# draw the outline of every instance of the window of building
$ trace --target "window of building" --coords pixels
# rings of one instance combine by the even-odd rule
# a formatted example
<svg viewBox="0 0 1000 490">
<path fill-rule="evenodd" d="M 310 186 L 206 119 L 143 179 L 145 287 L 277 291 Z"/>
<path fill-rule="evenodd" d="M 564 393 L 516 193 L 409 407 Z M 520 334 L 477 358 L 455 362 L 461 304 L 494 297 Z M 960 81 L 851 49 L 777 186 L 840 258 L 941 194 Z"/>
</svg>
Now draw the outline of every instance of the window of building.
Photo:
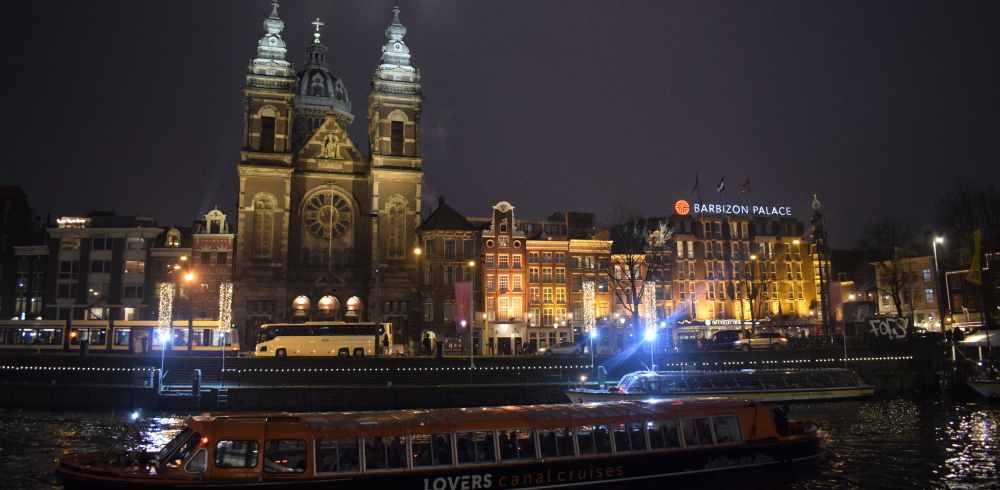
<svg viewBox="0 0 1000 490">
<path fill-rule="evenodd" d="M 111 273 L 111 261 L 101 260 L 92 260 L 90 273 Z"/>
<path fill-rule="evenodd" d="M 565 268 L 556 268 L 555 271 L 555 282 L 558 284 L 563 284 L 566 282 L 565 279 Z"/>
<path fill-rule="evenodd" d="M 211 252 L 201 252 L 200 255 L 200 262 L 201 264 L 210 265 L 211 263 Z"/>
<path fill-rule="evenodd" d="M 503 293 L 509 291 L 509 277 L 506 273 L 498 276 L 499 292 Z"/>
<path fill-rule="evenodd" d="M 529 269 L 529 282 L 532 283 L 536 283 L 540 282 L 539 274 L 539 270 L 537 267 L 533 267 Z"/>
<path fill-rule="evenodd" d="M 260 150 L 264 152 L 271 152 L 275 151 L 275 137 L 276 119 L 272 116 L 261 116 L 261 123 Z"/>
<path fill-rule="evenodd" d="M 494 275 L 490 274 L 489 273 L 486 277 L 486 290 L 491 292 L 494 291 L 494 287 L 495 279 Z"/>
<path fill-rule="evenodd" d="M 510 305 L 509 298 L 505 297 L 500 297 L 498 304 L 498 318 L 505 320 L 511 317 L 510 314 Z"/>
<path fill-rule="evenodd" d="M 553 308 L 543 308 L 542 313 L 542 319 L 541 324 L 547 326 L 554 324 L 554 316 L 553 312 L 554 312 Z"/>
<path fill-rule="evenodd" d="M 509 312 L 511 318 L 521 318 L 523 312 L 522 297 L 512 297 L 510 304 L 510 314 Z"/>
<path fill-rule="evenodd" d="M 926 304 L 930 304 L 934 303 L 934 290 L 929 288 L 925 290 L 924 294 L 925 292 L 924 299 Z"/>
<path fill-rule="evenodd" d="M 519 270 L 522 269 L 522 256 L 516 254 L 512 256 L 512 267 Z"/>
<path fill-rule="evenodd" d="M 566 304 L 567 300 L 566 289 L 561 287 L 555 289 L 556 294 L 555 299 L 557 304 Z"/>
<path fill-rule="evenodd" d="M 77 298 L 78 287 L 76 283 L 61 283 L 57 285 L 57 298 Z"/>
<path fill-rule="evenodd" d="M 714 268 L 714 262 L 707 262 L 706 265 L 706 279 L 711 280 L 715 279 Z"/>
<path fill-rule="evenodd" d="M 543 252 L 542 255 L 542 259 L 544 263 L 552 263 L 552 253 L 550 252 Z"/>
<path fill-rule="evenodd" d="M 542 319 L 539 308 L 531 308 L 529 315 L 529 321 L 531 326 L 539 326 Z"/>
<path fill-rule="evenodd" d="M 404 138 L 404 121 L 391 121 L 391 134 L 390 138 L 391 142 L 391 155 L 398 156 L 403 156 Z"/>
<path fill-rule="evenodd" d="M 145 238 L 141 237 L 126 237 L 126 250 L 145 250 Z"/>
<path fill-rule="evenodd" d="M 561 252 L 556 252 L 555 255 L 555 263 L 560 264 L 565 264 L 565 253 Z"/>
<path fill-rule="evenodd" d="M 529 291 L 529 296 L 528 300 L 534 303 L 540 303 L 542 299 L 539 288 L 530 288 Z"/>
<path fill-rule="evenodd" d="M 454 302 L 445 302 L 443 305 L 443 321 L 446 322 L 453 321 L 455 318 L 455 306 Z"/>
<path fill-rule="evenodd" d="M 552 268 L 547 267 L 542 269 L 542 282 L 545 283 L 552 283 L 553 276 L 552 273 Z"/>
<path fill-rule="evenodd" d="M 449 259 L 455 259 L 456 253 L 456 245 L 455 240 L 451 239 L 444 239 L 444 258 Z"/>
<path fill-rule="evenodd" d="M 494 254 L 486 254 L 485 261 L 485 267 L 490 269 L 495 268 L 494 264 L 495 264 Z"/>
<path fill-rule="evenodd" d="M 424 270 L 425 274 L 424 281 L 426 285 L 432 285 L 436 284 L 435 278 L 433 272 L 433 266 L 427 265 Z"/>
<path fill-rule="evenodd" d="M 573 292 L 582 292 L 583 278 L 581 274 L 573 274 L 571 281 L 572 282 L 571 287 Z"/>
<path fill-rule="evenodd" d="M 529 252 L 529 263 L 539 263 L 539 253 L 537 252 Z"/>
<path fill-rule="evenodd" d="M 125 261 L 124 274 L 137 273 L 144 273 L 144 269 L 145 261 Z"/>
<path fill-rule="evenodd" d="M 542 288 L 543 296 L 543 303 L 549 304 L 553 302 L 553 288 L 549 287 L 544 287 L 546 288 Z"/>
<path fill-rule="evenodd" d="M 456 278 L 456 266 L 452 265 L 445 266 L 445 270 L 444 285 L 454 285 Z"/>
<path fill-rule="evenodd" d="M 60 239 L 60 250 L 80 250 L 80 238 L 76 236 L 65 236 Z"/>
<path fill-rule="evenodd" d="M 216 260 L 218 265 L 226 265 L 228 260 L 228 257 L 227 252 L 217 252 L 216 255 Z"/>
<path fill-rule="evenodd" d="M 468 259 L 472 259 L 476 257 L 475 245 L 475 241 L 466 239 L 463 244 L 464 257 Z"/>
<path fill-rule="evenodd" d="M 931 281 L 931 270 L 929 269 L 925 269 L 922 271 L 923 279 L 926 283 L 927 282 Z"/>
<path fill-rule="evenodd" d="M 79 261 L 61 261 L 60 266 L 59 279 L 77 279 L 79 271 Z"/>
<path fill-rule="evenodd" d="M 144 286 L 141 284 L 127 284 L 123 285 L 122 296 L 124 298 L 136 298 L 140 299 L 143 298 L 144 290 Z"/>
<path fill-rule="evenodd" d="M 498 269 L 509 269 L 509 254 L 498 254 Z"/>
<path fill-rule="evenodd" d="M 509 247 L 509 236 L 505 235 L 500 235 L 502 236 L 498 236 L 498 246 L 501 247 Z"/>
<path fill-rule="evenodd" d="M 425 301 L 423 305 L 423 320 L 426 322 L 434 322 L 434 313 L 433 315 L 434 306 L 433 302 Z"/>
</svg>

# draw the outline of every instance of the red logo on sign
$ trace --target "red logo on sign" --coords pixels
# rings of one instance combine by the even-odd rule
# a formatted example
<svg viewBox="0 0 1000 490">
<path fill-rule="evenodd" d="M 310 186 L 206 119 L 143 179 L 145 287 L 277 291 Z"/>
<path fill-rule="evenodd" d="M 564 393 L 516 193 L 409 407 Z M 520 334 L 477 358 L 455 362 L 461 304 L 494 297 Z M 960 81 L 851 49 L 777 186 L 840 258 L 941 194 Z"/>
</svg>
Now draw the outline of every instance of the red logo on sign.
<svg viewBox="0 0 1000 490">
<path fill-rule="evenodd" d="M 675 210 L 678 214 L 683 215 L 687 215 L 690 210 L 690 206 L 688 202 L 684 200 L 680 200 L 675 203 Z"/>
</svg>

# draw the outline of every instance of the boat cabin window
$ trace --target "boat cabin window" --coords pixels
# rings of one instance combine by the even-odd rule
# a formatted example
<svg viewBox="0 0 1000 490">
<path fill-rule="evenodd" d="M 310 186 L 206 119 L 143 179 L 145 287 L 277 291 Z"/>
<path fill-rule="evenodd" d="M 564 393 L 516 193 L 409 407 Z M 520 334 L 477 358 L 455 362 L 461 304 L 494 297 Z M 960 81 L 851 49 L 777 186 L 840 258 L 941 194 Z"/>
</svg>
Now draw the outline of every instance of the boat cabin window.
<svg viewBox="0 0 1000 490">
<path fill-rule="evenodd" d="M 662 420 L 647 423 L 647 431 L 649 435 L 650 447 L 653 450 L 676 449 L 680 447 L 676 420 Z"/>
<path fill-rule="evenodd" d="M 481 431 L 474 431 L 460 432 L 456 434 L 456 441 L 457 459 L 460 464 L 473 464 L 496 463 L 493 430 L 483 430 Z"/>
<path fill-rule="evenodd" d="M 726 444 L 742 442 L 741 428 L 740 424 L 739 417 L 735 415 L 727 415 L 725 416 L 717 416 L 712 418 L 713 427 L 715 435 L 715 439 L 718 444 Z"/>
<path fill-rule="evenodd" d="M 205 471 L 207 468 L 208 457 L 206 448 L 201 448 L 196 453 L 185 466 L 185 471 L 191 473 L 199 473 Z"/>
<path fill-rule="evenodd" d="M 264 471 L 267 473 L 279 473 L 304 472 L 306 468 L 306 444 L 305 440 L 299 439 L 270 439 L 265 441 L 264 450 Z"/>
<path fill-rule="evenodd" d="M 541 429 L 538 431 L 539 453 L 541 458 L 554 458 L 571 457 L 575 456 L 573 440 L 573 429 L 569 427 L 565 428 Z"/>
<path fill-rule="evenodd" d="M 451 454 L 451 433 L 440 433 L 438 434 L 420 434 L 411 436 L 411 448 L 413 456 L 413 467 L 418 467 L 451 465 L 452 461 Z"/>
<path fill-rule="evenodd" d="M 616 451 L 620 453 L 623 452 L 642 451 L 646 451 L 646 443 L 643 423 L 637 421 L 636 423 L 618 424 L 614 425 L 613 429 Z"/>
<path fill-rule="evenodd" d="M 532 460 L 536 458 L 533 432 L 530 430 L 518 429 L 508 431 L 504 430 L 499 431 L 497 439 L 500 451 L 500 456 L 502 461 Z"/>
<path fill-rule="evenodd" d="M 590 456 L 604 454 L 611 454 L 611 447 L 609 431 L 605 425 L 593 425 L 577 427 L 576 430 L 580 456 Z"/>
<path fill-rule="evenodd" d="M 258 444 L 256 440 L 221 440 L 217 442 L 215 452 L 215 465 L 220 468 L 251 468 L 257 466 Z"/>
<path fill-rule="evenodd" d="M 681 425 L 684 443 L 685 447 L 693 447 L 713 444 L 713 441 L 708 417 L 693 418 L 681 419 Z"/>
<path fill-rule="evenodd" d="M 365 462 L 366 470 L 393 469 L 406 469 L 407 465 L 405 436 L 398 435 L 386 437 L 376 436 L 370 439 L 365 439 Z"/>
<path fill-rule="evenodd" d="M 156 459 L 163 465 L 173 468 L 178 468 L 200 441 L 201 435 L 189 427 L 185 427 L 178 435 L 164 446 L 158 453 Z"/>
<path fill-rule="evenodd" d="M 360 460 L 359 449 L 359 443 L 357 438 L 343 438 L 339 439 L 321 439 L 316 441 L 316 450 L 317 472 L 321 473 L 340 472 L 358 472 Z"/>
</svg>

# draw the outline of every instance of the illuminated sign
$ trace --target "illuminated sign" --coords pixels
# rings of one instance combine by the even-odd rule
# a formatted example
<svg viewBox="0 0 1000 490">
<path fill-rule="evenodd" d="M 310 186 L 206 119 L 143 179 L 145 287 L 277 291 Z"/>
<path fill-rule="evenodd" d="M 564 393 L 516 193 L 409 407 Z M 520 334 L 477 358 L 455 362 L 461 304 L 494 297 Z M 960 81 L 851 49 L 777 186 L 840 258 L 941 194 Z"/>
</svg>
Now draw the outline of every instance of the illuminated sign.
<svg viewBox="0 0 1000 490">
<path fill-rule="evenodd" d="M 740 215 L 775 216 L 784 216 L 788 217 L 792 216 L 792 211 L 790 206 L 771 206 L 723 204 L 708 204 L 694 203 L 693 205 L 684 200 L 678 200 L 675 204 L 675 211 L 681 215 L 685 215 L 690 212 L 695 213 L 727 214 Z"/>
<path fill-rule="evenodd" d="M 84 228 L 89 227 L 90 222 L 90 218 L 82 218 L 65 217 L 56 220 L 57 224 L 59 228 Z"/>
</svg>

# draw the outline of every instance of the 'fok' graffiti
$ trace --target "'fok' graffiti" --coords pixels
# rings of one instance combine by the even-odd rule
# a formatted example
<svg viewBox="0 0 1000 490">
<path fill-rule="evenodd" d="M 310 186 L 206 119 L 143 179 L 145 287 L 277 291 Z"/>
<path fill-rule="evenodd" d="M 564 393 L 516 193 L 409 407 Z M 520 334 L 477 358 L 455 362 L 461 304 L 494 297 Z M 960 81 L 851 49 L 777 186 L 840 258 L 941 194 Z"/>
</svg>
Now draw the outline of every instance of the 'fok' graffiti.
<svg viewBox="0 0 1000 490">
<path fill-rule="evenodd" d="M 899 338 L 905 338 L 906 334 L 906 330 L 908 323 L 908 318 L 886 318 L 882 319 L 877 319 L 869 320 L 871 327 L 870 333 L 876 336 L 885 336 L 892 340 Z"/>
</svg>

